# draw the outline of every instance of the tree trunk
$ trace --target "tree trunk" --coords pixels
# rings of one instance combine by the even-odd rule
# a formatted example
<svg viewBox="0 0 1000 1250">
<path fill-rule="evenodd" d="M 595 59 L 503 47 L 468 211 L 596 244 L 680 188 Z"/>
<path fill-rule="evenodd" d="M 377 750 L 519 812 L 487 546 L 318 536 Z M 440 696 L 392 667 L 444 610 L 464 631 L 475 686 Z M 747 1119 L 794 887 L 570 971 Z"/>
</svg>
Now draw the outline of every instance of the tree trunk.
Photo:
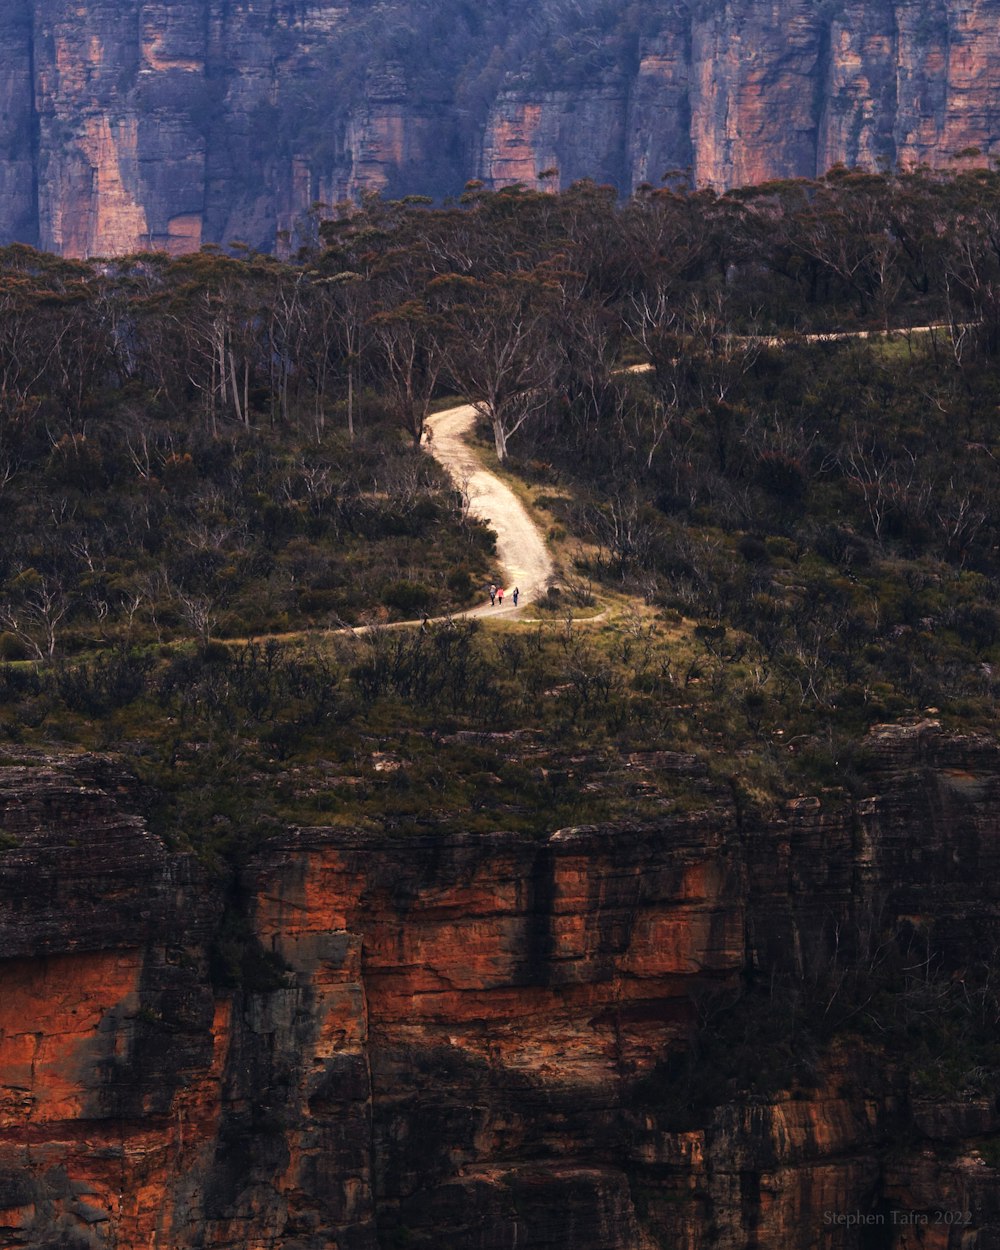
<svg viewBox="0 0 1000 1250">
<path fill-rule="evenodd" d="M 237 420 L 241 423 L 244 423 L 244 416 L 241 406 L 236 374 L 234 357 L 231 347 L 228 352 L 229 362 L 230 383 L 234 408 Z"/>
<path fill-rule="evenodd" d="M 211 435 L 213 439 L 217 436 L 216 409 L 218 384 L 217 377 L 218 364 L 216 352 L 214 346 L 211 355 L 211 373 L 208 400 Z"/>
<path fill-rule="evenodd" d="M 491 415 L 491 425 L 493 433 L 497 458 L 500 463 L 503 463 L 506 458 L 507 452 L 507 438 L 505 429 L 502 420 L 496 413 Z"/>
</svg>

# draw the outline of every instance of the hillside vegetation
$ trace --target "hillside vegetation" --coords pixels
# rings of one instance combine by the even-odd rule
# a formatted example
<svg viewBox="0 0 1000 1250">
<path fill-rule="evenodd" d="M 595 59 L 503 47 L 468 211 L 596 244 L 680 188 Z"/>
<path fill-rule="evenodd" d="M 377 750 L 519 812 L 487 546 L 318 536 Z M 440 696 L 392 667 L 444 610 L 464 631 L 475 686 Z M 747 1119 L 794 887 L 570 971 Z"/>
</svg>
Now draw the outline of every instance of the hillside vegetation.
<svg viewBox="0 0 1000 1250">
<path fill-rule="evenodd" d="M 753 188 L 729 195 L 646 191 L 627 203 L 588 183 L 561 195 L 470 190 L 459 205 L 369 202 L 318 224 L 317 244 L 292 263 L 209 251 L 176 262 L 155 254 L 84 266 L 13 247 L 0 255 L 1 730 L 6 758 L 30 761 L 51 748 L 114 751 L 140 776 L 153 829 L 235 881 L 255 847 L 291 822 L 412 833 L 508 829 L 542 836 L 561 826 L 606 820 L 654 822 L 713 807 L 734 839 L 783 798 L 829 787 L 863 796 L 872 766 L 864 734 L 879 721 L 934 716 L 952 727 L 995 731 L 1000 632 L 996 493 L 1000 264 L 1000 177 L 992 173 L 877 177 L 838 170 L 822 181 Z M 904 931 L 882 933 L 875 922 L 852 945 L 831 932 L 831 953 L 811 982 L 796 970 L 755 978 L 706 1018 L 689 1060 L 667 1061 L 641 1095 L 683 1130 L 736 1090 L 809 1080 L 813 1059 L 846 1033 L 865 1033 L 871 1053 L 908 1054 L 913 1086 L 936 1094 L 988 1087 L 996 1079 L 994 956 L 959 981 L 932 934 L 917 965 Z M 480 452 L 516 479 L 563 561 L 563 574 L 532 620 L 392 624 L 468 605 L 495 574 L 490 535 L 420 447 L 428 411 L 461 396 L 482 413 Z"/>
<path fill-rule="evenodd" d="M 857 743 L 870 723 L 931 710 L 955 724 L 993 726 L 999 624 L 995 498 L 997 374 L 1000 322 L 1000 178 L 994 174 L 870 176 L 837 169 L 826 178 L 731 192 L 644 191 L 626 204 L 590 183 L 560 195 L 470 188 L 459 205 L 370 201 L 317 223 L 317 244 L 289 264 L 236 249 L 78 264 L 13 247 L 0 254 L 0 481 L 4 732 L 24 748 L 54 740 L 125 748 L 182 810 L 163 807 L 161 827 L 188 842 L 236 846 L 272 818 L 530 826 L 703 802 L 706 775 L 761 801 L 817 783 L 858 785 Z M 472 603 L 493 575 L 490 535 L 419 447 L 428 411 L 456 394 L 478 404 L 485 452 L 511 465 L 564 557 L 564 575 L 539 623 L 495 633 L 467 625 L 283 643 L 218 641 L 440 614 Z M 667 781 L 626 782 L 637 749 L 680 752 Z M 603 596 L 613 608 L 600 627 L 574 623 L 566 614 Z M 272 778 L 248 804 L 245 777 Z M 533 742 L 477 737 L 517 732 Z"/>
</svg>

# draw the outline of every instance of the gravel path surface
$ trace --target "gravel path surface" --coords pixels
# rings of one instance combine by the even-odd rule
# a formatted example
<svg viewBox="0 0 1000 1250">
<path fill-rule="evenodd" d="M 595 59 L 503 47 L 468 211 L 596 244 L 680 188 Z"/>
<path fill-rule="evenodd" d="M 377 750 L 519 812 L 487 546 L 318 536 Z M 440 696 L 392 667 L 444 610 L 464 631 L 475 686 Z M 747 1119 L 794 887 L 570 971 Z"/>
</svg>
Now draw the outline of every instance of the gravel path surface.
<svg viewBox="0 0 1000 1250">
<path fill-rule="evenodd" d="M 515 586 L 520 589 L 519 608 L 544 594 L 554 575 L 554 566 L 541 533 L 518 498 L 497 476 L 486 469 L 467 440 L 477 418 L 473 405 L 462 405 L 428 417 L 425 447 L 451 476 L 457 487 L 467 495 L 470 512 L 490 525 L 497 533 L 498 583 L 504 586 L 506 593 L 502 608 L 486 605 L 465 615 L 509 614 L 515 611 L 509 597 Z"/>
</svg>

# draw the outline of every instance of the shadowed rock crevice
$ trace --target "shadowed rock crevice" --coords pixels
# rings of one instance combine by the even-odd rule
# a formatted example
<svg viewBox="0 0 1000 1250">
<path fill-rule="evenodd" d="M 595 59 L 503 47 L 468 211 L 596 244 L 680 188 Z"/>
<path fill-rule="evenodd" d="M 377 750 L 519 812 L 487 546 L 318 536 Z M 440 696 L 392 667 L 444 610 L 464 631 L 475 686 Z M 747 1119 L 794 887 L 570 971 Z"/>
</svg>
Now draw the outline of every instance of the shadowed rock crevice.
<svg viewBox="0 0 1000 1250">
<path fill-rule="evenodd" d="M 282 1250 L 384 1250 L 398 1246 L 618 1250 L 863 1245 L 858 1228 L 829 1237 L 823 1211 L 970 1209 L 981 1245 L 998 1235 L 993 1143 L 1000 1128 L 990 1084 L 977 1086 L 974 1065 L 989 1061 L 982 973 L 1000 907 L 996 798 L 1000 761 L 996 745 L 927 723 L 877 728 L 866 741 L 859 797 L 831 791 L 793 801 L 771 820 L 745 812 L 740 830 L 725 795 L 706 810 L 648 825 L 575 827 L 539 839 L 503 831 L 410 839 L 338 829 L 292 829 L 266 843 L 244 868 L 238 909 L 243 947 L 267 954 L 271 977 L 211 983 L 207 964 L 226 911 L 226 882 L 165 849 L 136 816 L 130 777 L 107 758 L 50 758 L 0 772 L 0 808 L 17 845 L 0 854 L 0 932 L 9 939 L 0 971 L 0 1246 L 242 1247 L 252 1242 Z"/>
<path fill-rule="evenodd" d="M 661 2 L 611 13 L 590 0 L 573 6 L 488 0 L 473 12 L 457 0 L 436 5 L 234 6 L 219 0 L 186 0 L 157 4 L 14 0 L 0 17 L 3 123 L 0 127 L 0 240 L 25 242 L 69 255 L 111 255 L 154 249 L 179 255 L 209 241 L 291 253 L 315 234 L 315 207 L 363 194 L 455 196 L 473 176 L 494 187 L 516 182 L 538 187 L 588 178 L 628 191 L 677 171 L 718 187 L 821 173 L 834 164 L 949 166 L 957 153 L 978 147 L 985 162 L 1000 132 L 998 0 L 946 1 L 931 11 L 892 0 L 815 5 L 809 0 L 681 6 Z"/>
</svg>

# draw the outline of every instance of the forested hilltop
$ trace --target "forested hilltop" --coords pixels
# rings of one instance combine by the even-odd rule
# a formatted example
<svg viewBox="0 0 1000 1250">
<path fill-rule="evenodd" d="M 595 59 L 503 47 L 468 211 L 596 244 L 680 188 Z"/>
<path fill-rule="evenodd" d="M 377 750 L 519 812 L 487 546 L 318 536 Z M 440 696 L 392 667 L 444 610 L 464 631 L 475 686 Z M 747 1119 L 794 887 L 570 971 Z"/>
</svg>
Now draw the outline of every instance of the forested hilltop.
<svg viewBox="0 0 1000 1250">
<path fill-rule="evenodd" d="M 622 204 L 613 190 L 583 182 L 560 194 L 472 185 L 454 206 L 373 198 L 315 223 L 315 242 L 290 262 L 239 249 L 81 263 L 11 246 L 0 253 L 0 927 L 5 1015 L 0 1022 L 0 1084 L 11 1129 L 0 1145 L 0 1224 L 27 1245 L 230 1246 L 308 1247 L 496 1246 L 498 1234 L 531 1250 L 635 1250 L 635 1246 L 903 1248 L 892 1212 L 951 1213 L 940 1244 L 996 1237 L 1000 748 L 997 742 L 1000 173 L 870 175 L 838 168 L 820 181 L 774 183 L 730 192 L 647 190 Z M 460 617 L 500 577 L 491 533 L 427 453 L 427 416 L 464 400 L 479 408 L 475 453 L 524 498 L 560 565 L 555 585 L 516 615 Z M 841 1223 L 828 1239 L 827 1210 L 879 1215 L 885 1236 Z"/>
<path fill-rule="evenodd" d="M 389 613 L 466 604 L 489 549 L 427 457 L 415 455 L 430 408 L 452 393 L 478 404 L 499 460 L 511 455 L 533 480 L 572 487 L 550 503 L 598 555 L 594 567 L 657 600 L 678 595 L 702 615 L 733 611 L 700 575 L 712 546 L 742 533 L 746 568 L 759 580 L 774 563 L 761 545 L 769 538 L 857 573 L 879 561 L 931 560 L 957 577 L 993 574 L 997 539 L 989 509 L 1000 240 L 1000 180 L 996 174 L 875 176 L 840 170 L 819 181 L 772 184 L 730 192 L 646 192 L 619 206 L 610 190 L 584 182 L 559 195 L 471 188 L 455 207 L 374 199 L 317 223 L 317 242 L 292 261 L 209 248 L 180 260 L 147 253 L 113 262 L 69 262 L 14 245 L 1 253 L 4 504 L 10 521 L 4 555 L 10 632 L 41 657 L 103 639 L 171 637 L 197 614 L 206 633 L 236 634 L 347 620 L 381 603 Z M 39 579 L 59 614 L 43 641 L 17 608 L 22 594 L 37 599 Z M 713 536 L 685 573 L 677 553 L 709 528 Z M 432 522 L 459 545 L 410 544 Z M 363 569 L 349 568 L 354 543 L 369 541 Z M 424 598 L 408 598 L 398 584 L 424 581 Z M 648 377 L 624 369 L 634 361 L 652 364 Z"/>
<path fill-rule="evenodd" d="M 524 639 L 493 647 L 462 634 L 467 661 L 455 668 L 449 644 L 416 639 L 414 657 L 385 656 L 410 644 L 378 635 L 359 645 L 368 658 L 343 670 L 345 722 L 361 700 L 396 699 L 432 720 L 437 697 L 474 722 L 570 721 L 731 752 L 766 744 L 749 764 L 767 794 L 804 761 L 836 780 L 868 723 L 933 706 L 960 724 L 992 724 L 997 645 L 996 353 L 1000 344 L 1000 175 L 878 177 L 841 170 L 822 180 L 713 192 L 646 192 L 621 205 L 610 190 L 583 183 L 560 195 L 472 187 L 455 207 L 375 200 L 318 223 L 317 244 L 291 263 L 255 254 L 140 255 L 112 263 L 62 261 L 16 245 L 2 253 L 3 651 L 7 733 L 18 737 L 62 704 L 99 722 L 136 701 L 191 698 L 190 658 L 159 661 L 148 648 L 196 639 L 207 657 L 213 641 L 402 619 L 469 606 L 494 576 L 490 534 L 468 516 L 468 501 L 418 448 L 428 412 L 454 394 L 477 404 L 493 456 L 514 466 L 563 557 L 564 575 L 548 607 L 583 605 L 611 590 L 652 611 L 617 658 L 590 643 L 539 657 L 530 681 L 522 666 Z M 322 728 L 336 682 L 316 677 L 319 703 L 303 712 L 303 674 L 264 699 L 252 731 L 289 739 Z M 802 739 L 794 754 L 775 750 L 775 735 Z"/>
</svg>

